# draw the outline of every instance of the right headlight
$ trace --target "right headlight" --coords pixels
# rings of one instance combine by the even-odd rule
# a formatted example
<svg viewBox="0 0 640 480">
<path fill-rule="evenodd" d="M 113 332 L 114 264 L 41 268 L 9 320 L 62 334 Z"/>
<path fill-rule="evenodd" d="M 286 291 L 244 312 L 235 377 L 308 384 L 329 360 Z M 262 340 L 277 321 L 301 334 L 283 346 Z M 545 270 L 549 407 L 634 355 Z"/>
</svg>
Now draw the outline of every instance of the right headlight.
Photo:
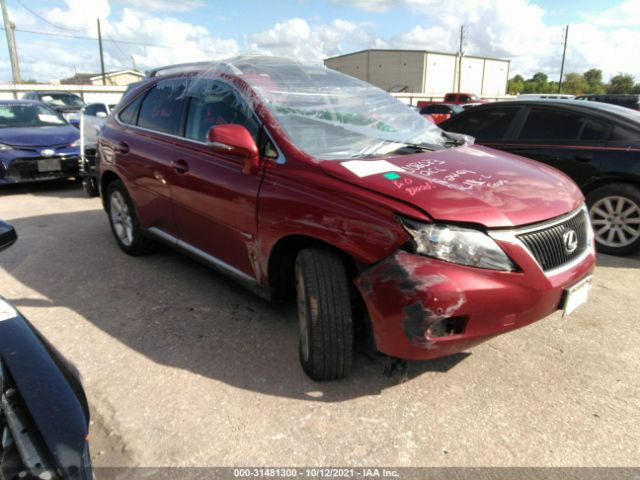
<svg viewBox="0 0 640 480">
<path fill-rule="evenodd" d="M 3 144 L 2 144 L 0 142 L 0 151 L 5 151 L 14 149 L 9 145 Z"/>
<path fill-rule="evenodd" d="M 417 254 L 452 263 L 487 269 L 505 271 L 516 271 L 517 267 L 493 239 L 481 231 L 456 226 L 430 223 L 423 223 L 401 217 L 402 224 L 411 237 Z"/>
</svg>

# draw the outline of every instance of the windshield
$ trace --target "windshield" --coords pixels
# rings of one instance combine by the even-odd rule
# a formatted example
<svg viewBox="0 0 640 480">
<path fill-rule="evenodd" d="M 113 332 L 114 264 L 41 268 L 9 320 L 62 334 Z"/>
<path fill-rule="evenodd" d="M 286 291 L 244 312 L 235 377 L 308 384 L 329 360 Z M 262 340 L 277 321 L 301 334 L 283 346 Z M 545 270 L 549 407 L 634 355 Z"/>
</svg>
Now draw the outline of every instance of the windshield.
<svg viewBox="0 0 640 480">
<path fill-rule="evenodd" d="M 450 140 L 444 137 L 441 130 L 418 113 L 382 90 L 367 83 L 321 66 L 305 66 L 283 59 L 273 58 L 265 62 L 237 61 L 231 63 L 242 71 L 242 78 L 252 86 L 296 146 L 307 153 L 319 159 L 344 159 L 380 155 L 398 150 L 409 144 L 429 149 L 442 149 Z"/>
<path fill-rule="evenodd" d="M 62 93 L 49 93 L 40 95 L 40 99 L 44 102 L 52 106 L 57 107 L 82 107 L 84 104 L 80 97 L 72 94 Z"/>
<path fill-rule="evenodd" d="M 22 104 L 0 104 L 0 128 L 31 127 L 54 126 L 66 124 L 66 121 L 55 111 L 43 105 L 28 103 Z"/>
</svg>

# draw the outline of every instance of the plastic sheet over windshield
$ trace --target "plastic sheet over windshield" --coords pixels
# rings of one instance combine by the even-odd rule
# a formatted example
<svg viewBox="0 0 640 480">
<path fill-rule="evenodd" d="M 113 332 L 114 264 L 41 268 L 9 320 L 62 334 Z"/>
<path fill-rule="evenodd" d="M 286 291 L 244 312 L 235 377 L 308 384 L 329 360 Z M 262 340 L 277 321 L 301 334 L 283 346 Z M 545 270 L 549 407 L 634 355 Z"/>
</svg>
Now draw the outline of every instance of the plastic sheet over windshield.
<svg viewBox="0 0 640 480">
<path fill-rule="evenodd" d="M 434 149 L 444 148 L 445 139 L 440 129 L 407 106 L 383 91 L 367 83 L 321 66 L 305 66 L 291 62 L 285 64 L 271 63 L 262 65 L 251 75 L 248 71 L 243 77 L 261 97 L 288 136 L 298 148 L 319 159 L 345 159 L 381 155 L 397 150 L 407 144 L 415 144 Z"/>
</svg>

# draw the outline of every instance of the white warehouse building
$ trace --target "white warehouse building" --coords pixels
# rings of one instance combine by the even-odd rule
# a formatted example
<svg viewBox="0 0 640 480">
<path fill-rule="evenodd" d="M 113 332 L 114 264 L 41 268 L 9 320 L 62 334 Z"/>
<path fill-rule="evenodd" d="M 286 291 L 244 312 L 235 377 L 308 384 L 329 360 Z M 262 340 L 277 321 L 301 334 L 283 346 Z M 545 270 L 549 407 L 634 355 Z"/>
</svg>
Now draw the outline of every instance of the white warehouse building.
<svg viewBox="0 0 640 480">
<path fill-rule="evenodd" d="M 471 56 L 462 56 L 461 63 L 457 54 L 434 52 L 423 50 L 392 50 L 370 49 L 325 59 L 324 63 L 327 67 L 366 81 L 387 91 L 413 93 L 434 96 L 442 96 L 447 93 L 458 91 L 488 97 L 498 97 L 506 94 L 507 83 L 509 72 L 510 60 Z"/>
</svg>

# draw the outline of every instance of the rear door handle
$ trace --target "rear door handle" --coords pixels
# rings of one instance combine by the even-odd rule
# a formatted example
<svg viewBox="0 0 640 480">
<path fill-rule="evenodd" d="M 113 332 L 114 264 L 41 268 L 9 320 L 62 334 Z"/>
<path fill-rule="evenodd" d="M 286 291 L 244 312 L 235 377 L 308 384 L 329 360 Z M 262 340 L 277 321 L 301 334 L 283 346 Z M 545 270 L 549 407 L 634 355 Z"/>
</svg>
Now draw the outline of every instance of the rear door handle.
<svg viewBox="0 0 640 480">
<path fill-rule="evenodd" d="M 177 173 L 181 174 L 185 174 L 189 171 L 189 167 L 186 161 L 185 161 L 181 159 L 177 160 L 171 161 L 171 166 L 175 169 Z"/>
<path fill-rule="evenodd" d="M 129 147 L 127 143 L 123 142 L 120 142 L 115 145 L 114 149 L 117 153 L 122 154 L 127 154 L 129 151 Z"/>
<path fill-rule="evenodd" d="M 590 154 L 578 154 L 574 156 L 575 160 L 582 162 L 590 162 L 592 159 L 592 155 Z"/>
</svg>

